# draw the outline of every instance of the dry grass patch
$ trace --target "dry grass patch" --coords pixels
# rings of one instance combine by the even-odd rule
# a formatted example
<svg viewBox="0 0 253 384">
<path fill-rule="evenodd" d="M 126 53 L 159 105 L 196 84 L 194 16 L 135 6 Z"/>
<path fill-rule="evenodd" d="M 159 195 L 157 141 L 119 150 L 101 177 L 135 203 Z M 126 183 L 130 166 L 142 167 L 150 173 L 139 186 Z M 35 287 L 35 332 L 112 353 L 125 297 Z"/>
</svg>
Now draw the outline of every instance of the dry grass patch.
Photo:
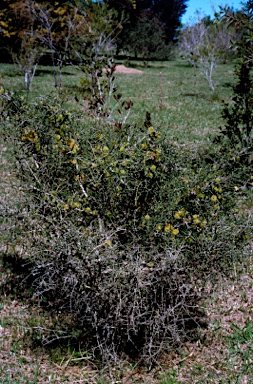
<svg viewBox="0 0 253 384">
<path fill-rule="evenodd" d="M 253 295 L 252 291 L 253 283 L 253 271 L 252 264 L 249 263 L 248 271 L 242 273 L 236 274 L 230 278 L 221 280 L 215 290 L 210 294 L 209 301 L 206 306 L 206 311 L 209 321 L 209 326 L 207 330 L 202 330 L 199 339 L 194 342 L 187 343 L 182 350 L 180 355 L 176 355 L 173 361 L 170 360 L 170 372 L 173 371 L 177 379 L 176 383 L 235 383 L 240 384 L 252 382 L 253 377 L 252 362 L 253 364 L 252 356 L 253 340 L 253 333 L 250 335 L 253 325 Z M 248 251 L 252 253 L 252 247 Z"/>
<path fill-rule="evenodd" d="M 87 357 L 83 357 L 76 358 L 70 353 L 63 354 L 61 361 L 55 363 L 54 358 L 57 360 L 57 355 L 49 354 L 46 349 L 35 347 L 33 344 L 33 338 L 34 334 L 38 335 L 40 330 L 45 329 L 50 326 L 51 317 L 42 313 L 40 309 L 20 302 L 16 300 L 9 301 L 6 299 L 2 305 L 0 317 L 1 324 L 0 329 L 0 367 L 0 383 L 66 383 L 68 382 L 75 383 L 79 382 L 84 383 L 96 383 L 96 377 L 100 374 L 97 368 L 85 361 Z M 79 360 L 78 365 L 74 360 Z M 33 322 L 34 326 L 29 325 Z"/>
</svg>

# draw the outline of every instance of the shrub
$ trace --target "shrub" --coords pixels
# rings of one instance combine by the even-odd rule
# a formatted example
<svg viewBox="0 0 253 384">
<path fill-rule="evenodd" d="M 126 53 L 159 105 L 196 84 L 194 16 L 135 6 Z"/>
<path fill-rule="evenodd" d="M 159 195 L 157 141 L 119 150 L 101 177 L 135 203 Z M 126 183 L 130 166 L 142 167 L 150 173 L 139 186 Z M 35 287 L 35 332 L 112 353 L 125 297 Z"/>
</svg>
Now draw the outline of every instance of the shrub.
<svg viewBox="0 0 253 384">
<path fill-rule="evenodd" d="M 237 64 L 236 62 L 235 73 L 238 80 L 236 85 L 233 88 L 233 95 L 229 103 L 224 103 L 223 113 L 224 125 L 221 129 L 220 135 L 217 140 L 226 144 L 232 160 L 235 160 L 249 169 L 253 159 L 252 131 L 253 102 L 252 104 L 252 65 L 253 67 L 251 38 L 252 36 L 252 1 L 247 1 L 242 11 L 235 13 L 229 8 L 222 9 L 222 18 L 231 25 L 235 26 L 238 33 L 238 40 L 232 44 L 236 47 Z"/>
<path fill-rule="evenodd" d="M 238 77 L 238 82 L 234 88 L 234 94 L 231 102 L 224 104 L 223 115 L 225 126 L 221 128 L 221 133 L 229 142 L 230 148 L 235 150 L 242 161 L 248 163 L 252 162 L 252 118 L 253 114 L 252 93 L 251 65 L 242 62 L 238 68 L 236 68 L 236 73 Z"/>
<path fill-rule="evenodd" d="M 68 111 L 61 100 L 41 99 L 28 106 L 20 95 L 3 93 L 3 114 L 10 141 L 14 141 L 19 174 L 27 193 L 27 199 L 20 231 L 29 249 L 20 256 L 31 263 L 30 274 L 37 297 L 73 314 L 87 344 L 104 358 L 117 359 L 123 352 L 142 359 L 147 363 L 152 363 L 161 353 L 181 343 L 188 333 L 189 326 L 199 322 L 199 300 L 203 298 L 203 285 L 206 278 L 228 268 L 237 244 L 244 235 L 239 225 L 232 230 L 226 223 L 234 203 L 233 194 L 234 190 L 220 166 L 203 162 L 168 142 L 148 121 L 140 127 L 123 124 L 109 124 L 103 120 L 95 121 L 87 120 L 77 113 Z"/>
</svg>

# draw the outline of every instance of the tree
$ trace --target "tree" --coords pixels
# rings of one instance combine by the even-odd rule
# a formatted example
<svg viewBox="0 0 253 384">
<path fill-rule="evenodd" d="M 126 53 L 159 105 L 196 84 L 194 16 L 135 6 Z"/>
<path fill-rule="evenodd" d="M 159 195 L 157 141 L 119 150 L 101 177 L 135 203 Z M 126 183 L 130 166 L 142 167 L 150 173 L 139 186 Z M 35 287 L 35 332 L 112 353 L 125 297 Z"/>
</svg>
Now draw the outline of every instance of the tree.
<svg viewBox="0 0 253 384">
<path fill-rule="evenodd" d="M 169 58 L 171 47 L 165 43 L 165 33 L 162 25 L 159 19 L 155 16 L 150 15 L 148 11 L 142 13 L 139 17 L 137 22 L 134 28 L 130 30 L 128 36 L 126 36 L 125 45 L 129 53 L 130 52 L 134 52 L 134 56 L 136 57 L 139 55 L 143 60 L 145 64 L 146 59 L 151 59 L 153 58 L 163 60 Z"/>
<path fill-rule="evenodd" d="M 150 2 L 153 5 L 154 13 L 164 25 L 164 29 L 166 37 L 166 43 L 173 41 L 177 38 L 178 30 L 181 24 L 181 18 L 186 11 L 187 7 L 187 0 L 154 0 Z"/>
<path fill-rule="evenodd" d="M 230 43 L 232 37 L 235 38 L 235 32 L 233 28 L 228 29 L 228 24 L 223 20 L 216 22 L 211 21 L 210 18 L 203 17 L 199 14 L 197 14 L 197 20 L 194 24 L 186 26 L 181 33 L 179 41 L 179 49 L 183 57 L 195 68 L 199 68 L 201 74 L 205 77 L 214 93 L 215 87 L 213 80 L 213 75 L 215 68 L 219 62 L 225 61 L 230 57 L 232 52 Z"/>
<path fill-rule="evenodd" d="M 82 84 L 85 89 L 85 97 L 89 103 L 89 107 L 95 117 L 98 118 L 111 115 L 107 110 L 111 97 L 116 89 L 114 82 L 114 72 L 115 66 L 113 63 L 113 57 L 115 49 L 115 39 L 121 28 L 121 23 L 116 22 L 115 10 L 109 10 L 107 4 L 96 2 L 90 2 L 88 7 L 85 10 L 85 16 L 76 28 L 74 37 L 71 42 L 72 50 L 72 55 L 77 67 L 86 75 L 82 80 Z"/>
<path fill-rule="evenodd" d="M 253 93 L 252 89 L 253 83 L 252 73 L 253 63 L 253 1 L 251 0 L 245 3 L 241 11 L 235 12 L 229 8 L 222 9 L 221 15 L 226 22 L 235 27 L 239 35 L 235 45 L 237 58 L 237 63 L 235 69 L 235 74 L 238 80 L 237 84 L 233 87 L 234 93 L 230 103 L 225 103 L 223 111 L 223 117 L 225 121 L 225 127 L 221 129 L 221 133 L 228 138 L 233 149 L 237 151 L 236 157 L 240 159 L 241 162 L 245 162 L 252 165 L 253 157 Z"/>
<path fill-rule="evenodd" d="M 122 0 L 118 1 L 114 0 L 104 0 L 110 7 L 115 8 L 118 12 L 118 14 L 123 16 L 123 18 L 127 18 L 127 21 L 124 25 L 123 32 L 119 41 L 120 48 L 127 50 L 129 47 L 128 38 L 130 34 L 133 36 L 138 37 L 138 32 L 141 28 L 141 41 L 144 37 L 147 41 L 149 38 L 149 30 L 148 25 L 144 26 L 148 19 L 144 20 L 147 14 L 151 24 L 155 23 L 159 28 L 160 41 L 161 45 L 168 45 L 176 40 L 181 17 L 186 10 L 186 0 Z"/>
<path fill-rule="evenodd" d="M 34 1 L 33 4 L 33 12 L 40 26 L 41 34 L 41 42 L 49 51 L 51 55 L 54 71 L 55 87 L 61 88 L 62 84 L 62 71 L 63 67 L 67 62 L 70 56 L 71 46 L 70 41 L 76 33 L 77 29 L 84 26 L 83 17 L 78 11 L 77 7 L 67 3 L 62 5 L 58 3 L 53 4 L 49 3 L 44 3 L 40 4 Z M 87 24 L 86 31 L 81 30 L 84 34 L 87 30 L 88 26 Z"/>
<path fill-rule="evenodd" d="M 91 74 L 93 68 L 96 73 L 95 78 L 102 69 L 102 65 L 107 62 L 104 58 L 111 55 L 114 48 L 114 39 L 121 27 L 120 23 L 116 23 L 116 11 L 112 10 L 108 10 L 108 6 L 103 3 L 90 0 L 82 1 L 57 1 L 53 2 L 34 0 L 17 0 L 13 2 L 10 0 L 4 0 L 0 14 L 2 18 L 0 25 L 2 29 L 1 36 L 3 45 L 8 46 L 11 51 L 13 60 L 18 63 L 25 74 L 25 86 L 29 89 L 41 54 L 46 52 L 46 54 L 51 56 L 54 74 L 55 87 L 61 88 L 62 84 L 62 70 L 64 65 L 73 63 L 77 64 Z"/>
<path fill-rule="evenodd" d="M 18 63 L 25 72 L 26 86 L 30 88 L 30 83 L 34 73 L 31 68 L 37 63 L 42 51 L 42 47 L 50 52 L 55 71 L 55 86 L 61 87 L 61 71 L 62 67 L 66 62 L 71 34 L 69 19 L 76 16 L 75 8 L 72 5 L 62 1 L 60 5 L 58 2 L 44 2 L 33 0 L 18 0 L 14 1 L 8 0 L 4 0 L 0 14 L 2 19 L 0 23 L 2 27 L 1 39 L 3 46 L 8 47 L 14 61 Z M 56 68 L 59 68 L 60 75 L 57 78 L 57 72 Z"/>
<path fill-rule="evenodd" d="M 25 88 L 29 90 L 40 58 L 43 52 L 43 48 L 40 42 L 41 34 L 40 36 L 41 31 L 39 30 L 37 21 L 33 11 L 33 1 L 29 0 L 20 0 L 12 2 L 7 0 L 2 5 L 2 10 L 0 11 L 1 19 L 0 23 L 1 27 L 1 39 L 6 49 L 9 53 L 14 63 L 18 65 L 20 69 L 24 74 L 24 78 Z"/>
</svg>

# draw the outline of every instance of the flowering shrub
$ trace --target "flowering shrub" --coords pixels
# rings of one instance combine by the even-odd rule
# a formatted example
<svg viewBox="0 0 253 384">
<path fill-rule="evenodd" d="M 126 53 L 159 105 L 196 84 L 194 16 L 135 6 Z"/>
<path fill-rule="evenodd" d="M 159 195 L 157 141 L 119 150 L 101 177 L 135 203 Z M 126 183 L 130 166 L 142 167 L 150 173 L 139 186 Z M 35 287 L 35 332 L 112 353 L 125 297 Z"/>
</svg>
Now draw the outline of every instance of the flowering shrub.
<svg viewBox="0 0 253 384">
<path fill-rule="evenodd" d="M 232 212 L 234 191 L 221 167 L 214 164 L 206 164 L 168 142 L 158 130 L 149 124 L 139 127 L 123 124 L 116 126 L 102 121 L 91 121 L 76 113 L 67 111 L 60 100 L 40 99 L 28 107 L 21 96 L 3 93 L 3 114 L 10 141 L 14 141 L 19 170 L 19 174 L 28 193 L 26 207 L 30 211 L 22 225 L 22 235 L 29 240 L 29 254 L 32 264 L 31 271 L 36 295 L 40 300 L 49 299 L 75 315 L 87 338 L 86 342 L 105 357 L 116 358 L 123 352 L 140 356 L 148 363 L 154 361 L 161 352 L 179 344 L 187 334 L 187 324 L 199 314 L 196 310 L 199 297 L 194 285 L 194 279 L 202 279 L 227 265 L 241 229 L 224 226 L 224 218 Z"/>
<path fill-rule="evenodd" d="M 141 128 L 125 125 L 115 131 L 113 127 L 101 121 L 91 124 L 80 117 L 67 111 L 58 103 L 42 99 L 28 109 L 21 102 L 19 113 L 12 117 L 18 129 L 21 152 L 20 165 L 26 178 L 31 178 L 37 184 L 33 191 L 33 195 L 40 204 L 40 210 L 57 219 L 61 216 L 76 221 L 87 230 L 92 227 L 115 228 L 122 244 L 134 241 L 143 245 L 169 244 L 177 238 L 192 241 L 197 237 L 204 235 L 206 226 L 213 226 L 219 216 L 231 203 L 231 189 L 226 183 L 226 179 L 215 166 L 196 167 L 188 168 L 189 159 L 171 144 L 152 126 Z"/>
</svg>

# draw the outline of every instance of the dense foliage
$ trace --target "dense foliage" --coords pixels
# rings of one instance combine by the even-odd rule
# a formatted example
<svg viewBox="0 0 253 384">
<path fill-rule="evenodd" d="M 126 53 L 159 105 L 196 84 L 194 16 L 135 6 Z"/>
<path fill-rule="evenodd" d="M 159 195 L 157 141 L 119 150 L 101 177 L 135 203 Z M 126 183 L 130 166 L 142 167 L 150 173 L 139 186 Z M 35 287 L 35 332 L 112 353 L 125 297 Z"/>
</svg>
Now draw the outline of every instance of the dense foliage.
<svg viewBox="0 0 253 384">
<path fill-rule="evenodd" d="M 234 43 L 236 51 L 237 59 L 235 70 L 235 74 L 237 78 L 237 82 L 233 89 L 234 93 L 231 102 L 225 103 L 223 111 L 223 116 L 226 126 L 222 128 L 221 132 L 229 142 L 234 158 L 241 163 L 252 164 L 253 160 L 253 130 L 252 124 L 253 110 L 252 77 L 253 55 L 252 45 L 253 27 L 253 18 L 252 20 L 253 5 L 252 1 L 248 1 L 245 5 L 242 11 L 235 13 L 229 9 L 223 9 L 223 18 L 231 25 L 235 26 L 238 32 L 239 38 Z"/>
<path fill-rule="evenodd" d="M 18 64 L 21 70 L 24 71 L 26 86 L 29 90 L 38 62 L 42 58 L 54 67 L 55 86 L 61 88 L 61 82 L 62 68 L 67 64 L 84 64 L 82 60 L 88 56 L 97 55 L 98 51 L 103 53 L 112 51 L 114 47 L 114 39 L 121 27 L 121 24 L 115 21 L 115 12 L 109 10 L 105 4 L 89 1 L 84 3 L 80 2 L 56 2 L 54 3 L 23 0 L 12 2 L 6 0 L 0 13 L 1 19 L 0 24 L 1 28 L 0 41 L 3 50 L 7 51 L 14 62 Z"/>
<path fill-rule="evenodd" d="M 142 16 L 143 12 L 149 11 L 152 18 L 153 17 L 157 17 L 162 25 L 166 37 L 165 42 L 167 43 L 171 42 L 176 38 L 177 30 L 180 25 L 180 20 L 181 16 L 185 13 L 187 5 L 185 0 L 157 0 L 153 1 L 149 0 L 141 1 L 142 0 L 128 1 L 123 1 L 105 0 L 112 7 L 113 7 L 120 12 L 124 11 L 127 16 L 129 17 L 130 21 L 129 27 L 130 29 L 134 28 L 140 17 Z"/>
<path fill-rule="evenodd" d="M 25 47 L 36 43 L 37 50 L 42 46 L 47 49 L 47 54 L 51 53 L 54 62 L 60 61 L 63 65 L 67 60 L 71 60 L 70 54 L 76 35 L 82 36 L 90 34 L 95 25 L 100 23 L 100 33 L 108 33 L 113 40 L 121 30 L 121 34 L 117 40 L 117 51 L 123 50 L 147 58 L 155 58 L 159 59 L 168 58 L 170 53 L 169 46 L 176 38 L 178 29 L 180 25 L 180 19 L 186 9 L 184 0 L 145 2 L 141 1 L 124 1 L 120 2 L 108 1 L 60 1 L 53 2 L 29 0 L 18 0 L 14 1 L 4 0 L 0 6 L 1 26 L 0 41 L 1 47 L 7 55 L 8 51 L 15 54 L 19 52 L 25 40 Z M 151 44 L 146 44 L 150 38 L 151 36 Z M 83 26 L 80 32 L 80 22 Z M 84 17 L 85 23 L 80 21 Z M 150 27 L 153 31 L 150 36 Z M 146 45 L 145 55 L 143 50 Z M 101 19 L 105 21 L 102 25 Z"/>
</svg>

